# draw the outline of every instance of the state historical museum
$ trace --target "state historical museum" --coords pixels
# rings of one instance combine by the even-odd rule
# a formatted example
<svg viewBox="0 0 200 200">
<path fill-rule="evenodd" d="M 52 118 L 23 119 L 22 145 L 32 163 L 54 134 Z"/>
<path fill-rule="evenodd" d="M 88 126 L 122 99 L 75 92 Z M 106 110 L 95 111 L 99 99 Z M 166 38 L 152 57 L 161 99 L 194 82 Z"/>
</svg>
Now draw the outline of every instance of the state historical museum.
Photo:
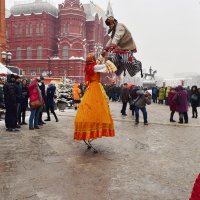
<svg viewBox="0 0 200 200">
<path fill-rule="evenodd" d="M 85 57 L 88 52 L 100 51 L 109 38 L 104 22 L 106 17 L 105 12 L 91 1 L 87 4 L 81 4 L 79 0 L 66 0 L 61 4 L 58 5 L 58 9 L 46 0 L 36 0 L 31 2 L 27 1 L 16 4 L 10 10 L 11 15 L 6 20 L 6 35 L 9 49 L 12 53 L 13 57 L 10 65 L 17 66 L 23 69 L 24 75 L 29 77 L 42 75 L 44 76 L 61 77 L 65 76 L 76 81 L 80 82 L 84 81 L 84 73 Z M 112 9 L 109 2 L 107 12 L 108 16 L 112 14 Z"/>
</svg>

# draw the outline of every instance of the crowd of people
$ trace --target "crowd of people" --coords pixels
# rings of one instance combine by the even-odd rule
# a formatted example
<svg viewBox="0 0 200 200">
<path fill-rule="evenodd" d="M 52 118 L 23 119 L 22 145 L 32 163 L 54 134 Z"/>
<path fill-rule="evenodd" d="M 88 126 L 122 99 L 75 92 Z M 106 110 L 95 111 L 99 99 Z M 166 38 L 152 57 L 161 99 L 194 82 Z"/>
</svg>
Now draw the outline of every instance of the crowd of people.
<svg viewBox="0 0 200 200">
<path fill-rule="evenodd" d="M 175 87 L 165 87 L 167 88 L 161 87 L 162 88 L 154 87 L 152 89 L 152 98 L 154 103 L 169 105 L 171 113 L 170 116 L 170 122 L 175 122 L 174 117 L 175 112 L 179 112 L 179 123 L 181 124 L 186 123 L 187 125 L 188 121 L 188 109 L 190 105 L 192 109 L 192 118 L 196 118 L 198 117 L 198 113 L 197 109 L 200 105 L 200 90 L 195 84 L 194 86 L 185 88 L 181 86 Z"/>
<path fill-rule="evenodd" d="M 5 109 L 5 122 L 6 130 L 12 132 L 19 131 L 22 125 L 29 125 L 29 130 L 39 129 L 43 124 L 47 124 L 44 121 L 51 121 L 50 115 L 50 111 L 54 115 L 56 122 L 58 122 L 58 118 L 54 110 L 54 98 L 56 91 L 56 87 L 54 83 L 50 83 L 47 88 L 45 88 L 44 77 L 37 78 L 32 80 L 23 79 L 17 75 L 12 74 L 7 76 L 6 83 L 1 78 L 0 83 L 0 107 Z M 26 112 L 28 109 L 30 110 L 29 121 L 27 124 L 26 120 Z M 42 117 L 44 110 L 47 112 L 47 119 L 43 120 Z"/>
</svg>

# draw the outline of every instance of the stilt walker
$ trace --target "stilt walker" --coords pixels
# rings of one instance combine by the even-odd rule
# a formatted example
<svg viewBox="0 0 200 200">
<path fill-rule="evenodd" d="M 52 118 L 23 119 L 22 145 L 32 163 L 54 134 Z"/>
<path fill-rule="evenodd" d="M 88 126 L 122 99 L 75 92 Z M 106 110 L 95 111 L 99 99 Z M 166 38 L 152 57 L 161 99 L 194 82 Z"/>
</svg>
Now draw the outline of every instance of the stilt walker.
<svg viewBox="0 0 200 200">
<path fill-rule="evenodd" d="M 88 86 L 81 102 L 75 118 L 75 123 L 74 140 L 83 140 L 87 147 L 87 148 L 93 150 L 96 154 L 98 151 L 92 146 L 91 142 L 97 138 L 106 137 L 111 137 L 115 136 L 114 126 L 110 111 L 106 94 L 103 87 L 100 82 L 100 73 L 104 73 L 108 72 L 107 64 L 98 64 L 93 53 L 89 53 L 86 59 L 85 74 L 86 81 Z"/>
</svg>

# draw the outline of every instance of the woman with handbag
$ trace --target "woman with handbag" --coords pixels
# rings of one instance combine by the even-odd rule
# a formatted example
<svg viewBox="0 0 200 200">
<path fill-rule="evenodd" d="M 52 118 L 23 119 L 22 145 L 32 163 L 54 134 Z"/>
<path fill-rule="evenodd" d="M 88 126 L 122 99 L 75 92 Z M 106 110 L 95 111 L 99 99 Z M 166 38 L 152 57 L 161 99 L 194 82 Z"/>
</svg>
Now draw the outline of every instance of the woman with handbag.
<svg viewBox="0 0 200 200">
<path fill-rule="evenodd" d="M 30 111 L 31 113 L 29 119 L 29 128 L 30 130 L 39 129 L 38 122 L 39 115 L 40 109 L 42 106 L 44 102 L 42 97 L 41 92 L 39 88 L 38 81 L 38 79 L 34 79 L 36 80 L 33 80 L 31 84 L 30 84 L 28 88 L 30 100 Z"/>
</svg>

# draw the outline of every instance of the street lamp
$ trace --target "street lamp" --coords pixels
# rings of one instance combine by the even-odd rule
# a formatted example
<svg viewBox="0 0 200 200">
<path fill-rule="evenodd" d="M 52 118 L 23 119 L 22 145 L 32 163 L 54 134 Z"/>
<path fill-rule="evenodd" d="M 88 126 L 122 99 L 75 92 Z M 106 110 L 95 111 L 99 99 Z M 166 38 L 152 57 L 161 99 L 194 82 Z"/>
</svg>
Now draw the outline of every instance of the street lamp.
<svg viewBox="0 0 200 200">
<path fill-rule="evenodd" d="M 8 51 L 9 52 L 4 51 L 2 52 L 1 53 L 1 54 L 3 62 L 5 62 L 6 66 L 7 67 L 10 62 L 12 58 L 12 53 Z"/>
<path fill-rule="evenodd" d="M 103 47 L 100 43 L 96 43 L 94 47 L 95 55 L 96 59 L 99 57 L 103 49 Z"/>
</svg>

